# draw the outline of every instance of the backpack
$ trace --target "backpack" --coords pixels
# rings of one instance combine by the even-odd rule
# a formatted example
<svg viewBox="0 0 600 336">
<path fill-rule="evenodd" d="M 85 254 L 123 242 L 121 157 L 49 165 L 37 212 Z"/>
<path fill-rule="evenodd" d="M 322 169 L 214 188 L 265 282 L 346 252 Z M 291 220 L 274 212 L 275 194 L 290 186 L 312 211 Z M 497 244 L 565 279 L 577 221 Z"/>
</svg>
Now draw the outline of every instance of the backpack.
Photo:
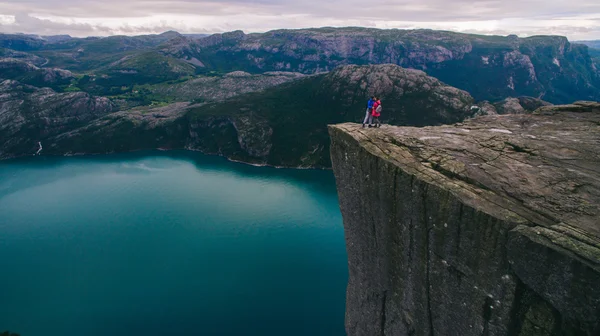
<svg viewBox="0 0 600 336">
<path fill-rule="evenodd" d="M 379 115 L 382 111 L 382 106 L 381 104 L 376 108 L 376 111 Z"/>
</svg>

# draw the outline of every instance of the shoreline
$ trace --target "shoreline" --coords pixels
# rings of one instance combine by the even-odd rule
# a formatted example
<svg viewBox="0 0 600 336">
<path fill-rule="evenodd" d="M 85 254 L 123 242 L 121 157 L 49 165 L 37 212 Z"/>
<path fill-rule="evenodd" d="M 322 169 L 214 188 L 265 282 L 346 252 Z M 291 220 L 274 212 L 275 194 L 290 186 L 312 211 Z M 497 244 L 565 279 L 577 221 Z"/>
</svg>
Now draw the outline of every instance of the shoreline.
<svg viewBox="0 0 600 336">
<path fill-rule="evenodd" d="M 35 154 L 32 156 L 43 157 L 81 157 L 88 156 L 93 157 L 105 155 L 134 153 L 155 151 L 168 153 L 177 151 L 193 153 L 198 153 L 202 155 L 210 156 L 221 157 L 230 162 L 259 167 L 265 167 L 277 169 L 311 170 L 317 170 L 332 171 L 332 167 L 300 166 L 283 166 L 264 163 L 254 163 L 231 158 L 219 153 L 205 153 L 200 150 L 190 149 L 189 148 L 179 149 L 153 148 L 155 149 L 143 149 L 127 151 L 115 151 L 103 153 L 76 153 L 54 154 Z M 16 156 L 0 157 L 0 164 L 7 161 L 27 158 L 31 157 L 27 154 Z"/>
</svg>

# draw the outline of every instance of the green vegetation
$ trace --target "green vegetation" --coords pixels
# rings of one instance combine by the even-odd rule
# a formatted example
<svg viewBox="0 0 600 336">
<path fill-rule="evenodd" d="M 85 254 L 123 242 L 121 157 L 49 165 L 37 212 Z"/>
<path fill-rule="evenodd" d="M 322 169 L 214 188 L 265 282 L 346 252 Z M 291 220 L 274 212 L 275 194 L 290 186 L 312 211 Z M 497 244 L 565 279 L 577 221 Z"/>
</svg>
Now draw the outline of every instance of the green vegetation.
<svg viewBox="0 0 600 336">
<path fill-rule="evenodd" d="M 65 92 L 77 92 L 82 91 L 79 87 L 71 85 L 68 86 L 62 90 L 60 91 Z"/>
</svg>

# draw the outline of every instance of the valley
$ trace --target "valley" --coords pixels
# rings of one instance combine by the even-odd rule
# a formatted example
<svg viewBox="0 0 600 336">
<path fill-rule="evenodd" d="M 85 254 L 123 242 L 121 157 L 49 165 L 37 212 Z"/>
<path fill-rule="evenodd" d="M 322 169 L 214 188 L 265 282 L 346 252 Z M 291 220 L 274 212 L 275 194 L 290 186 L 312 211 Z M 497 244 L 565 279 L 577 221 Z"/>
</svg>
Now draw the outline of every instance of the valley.
<svg viewBox="0 0 600 336">
<path fill-rule="evenodd" d="M 431 30 L 385 30 L 362 28 L 319 28 L 294 30 L 277 30 L 259 34 L 248 34 L 238 31 L 207 36 L 185 35 L 172 31 L 156 35 L 73 38 L 66 36 L 0 34 L 0 159 L 35 154 L 42 141 L 45 155 L 69 155 L 107 153 L 159 148 L 196 150 L 254 164 L 293 167 L 330 167 L 327 124 L 348 121 L 361 122 L 367 96 L 379 95 L 385 103 L 384 121 L 392 125 L 421 126 L 454 123 L 481 114 L 527 113 L 549 103 L 570 103 L 577 100 L 600 100 L 600 80 L 595 49 L 557 36 L 518 37 L 473 35 Z M 476 103 L 478 110 L 470 109 Z"/>
</svg>

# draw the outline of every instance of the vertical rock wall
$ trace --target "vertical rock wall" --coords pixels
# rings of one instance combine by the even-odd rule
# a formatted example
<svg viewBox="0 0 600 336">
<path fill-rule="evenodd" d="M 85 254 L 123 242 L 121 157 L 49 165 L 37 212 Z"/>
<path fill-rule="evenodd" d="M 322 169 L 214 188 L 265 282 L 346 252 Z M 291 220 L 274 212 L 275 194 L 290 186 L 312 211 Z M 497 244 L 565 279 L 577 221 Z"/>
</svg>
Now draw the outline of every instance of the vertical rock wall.
<svg viewBox="0 0 600 336">
<path fill-rule="evenodd" d="M 476 175 L 461 172 L 454 166 L 466 163 L 464 157 L 451 159 L 438 148 L 430 153 L 424 145 L 431 138 L 442 138 L 444 133 L 433 135 L 415 128 L 407 128 L 416 134 L 397 136 L 403 128 L 362 129 L 355 125 L 346 124 L 329 127 L 332 138 L 332 159 L 344 222 L 349 262 L 349 281 L 347 295 L 346 328 L 349 335 L 600 335 L 600 244 L 596 233 L 578 229 L 571 231 L 553 216 L 525 206 L 519 201 L 491 189 L 485 179 L 477 180 Z"/>
</svg>

